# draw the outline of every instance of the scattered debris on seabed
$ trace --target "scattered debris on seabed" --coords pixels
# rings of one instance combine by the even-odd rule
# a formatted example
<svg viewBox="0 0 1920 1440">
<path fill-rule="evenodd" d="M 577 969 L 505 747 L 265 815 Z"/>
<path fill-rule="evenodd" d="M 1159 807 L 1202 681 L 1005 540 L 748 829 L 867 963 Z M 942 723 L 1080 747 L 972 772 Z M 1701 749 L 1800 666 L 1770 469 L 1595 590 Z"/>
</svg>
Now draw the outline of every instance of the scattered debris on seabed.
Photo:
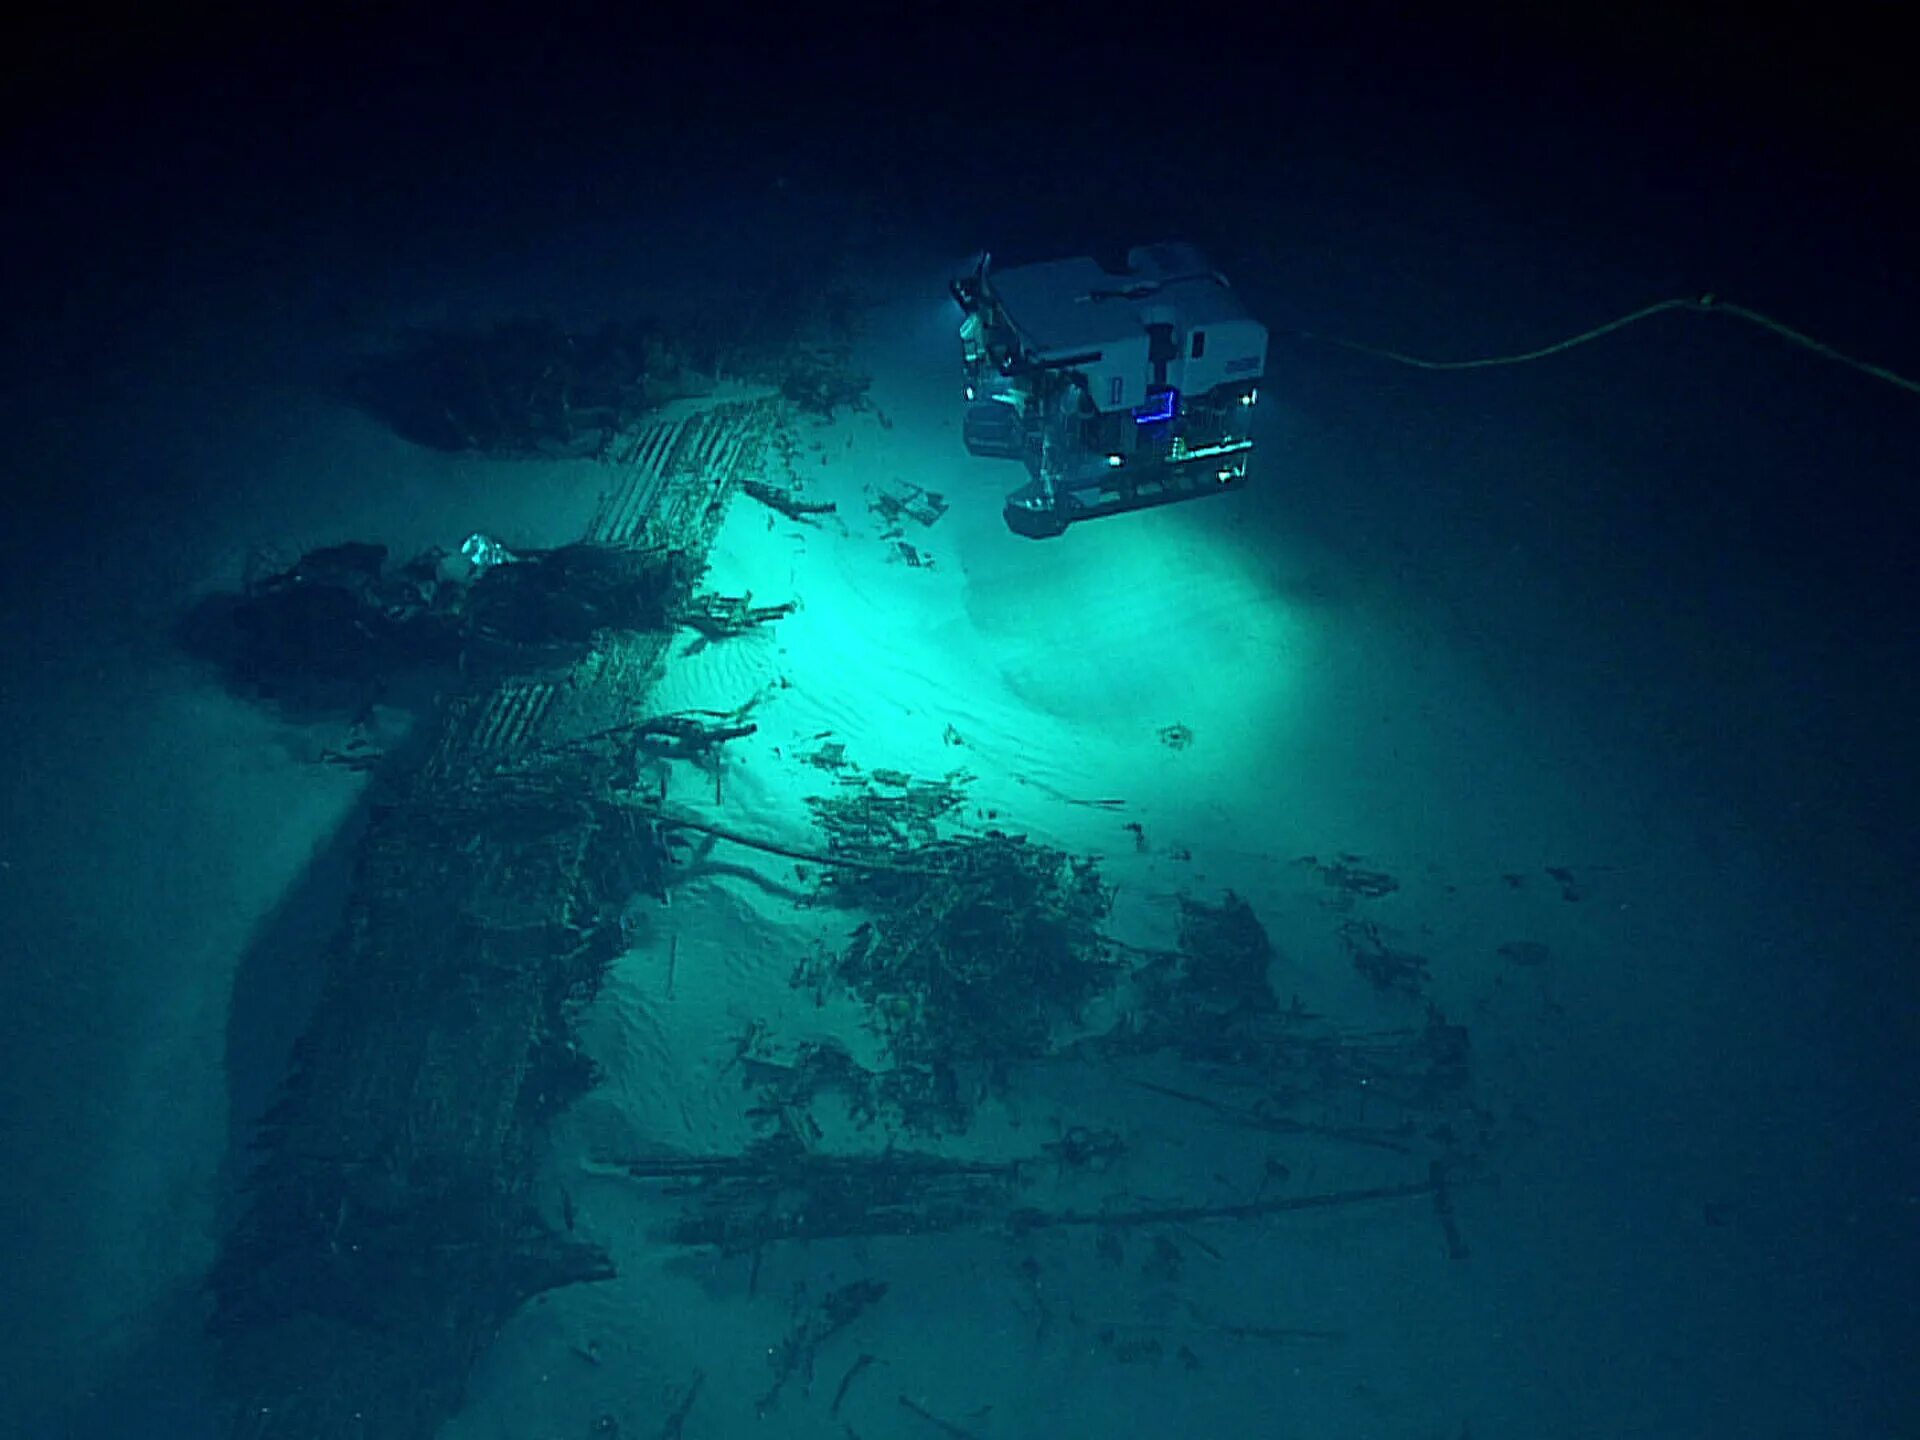
<svg viewBox="0 0 1920 1440">
<path fill-rule="evenodd" d="M 1338 1344 L 1342 1335 L 1304 1315 L 1216 1312 L 1190 1278 L 1189 1256 L 1220 1262 L 1251 1225 L 1296 1213 L 1401 1206 L 1455 1260 L 1470 1252 L 1454 1197 L 1483 1173 L 1494 1129 L 1474 1094 L 1469 1034 L 1429 999 L 1430 965 L 1354 909 L 1391 897 L 1399 884 L 1353 855 L 1303 861 L 1344 916 L 1337 937 L 1396 1023 L 1345 1024 L 1275 990 L 1288 964 L 1247 896 L 1180 894 L 1173 944 L 1142 946 L 1112 932 L 1115 891 L 1099 858 L 1048 845 L 969 805 L 970 775 L 868 770 L 831 734 L 787 760 L 825 789 L 807 802 L 814 840 L 768 840 L 764 817 L 726 813 L 726 748 L 758 732 L 752 699 L 736 709 L 656 712 L 646 698 L 676 629 L 725 645 L 781 622 L 798 604 L 694 590 L 729 482 L 676 472 L 683 532 L 510 555 L 491 542 L 390 567 L 380 546 L 338 545 L 262 571 L 194 614 L 186 636 L 235 683 L 297 714 L 361 714 L 411 674 L 434 673 L 452 693 L 413 772 L 357 747 L 335 762 L 370 767 L 380 791 L 323 1000 L 260 1142 L 264 1160 L 212 1275 L 216 1317 L 249 1436 L 427 1438 L 459 1402 L 475 1355 L 526 1300 L 557 1287 L 613 1279 L 612 1253 L 571 1201 L 544 1206 L 533 1176 L 551 1122 L 602 1075 L 578 1035 L 610 968 L 635 945 L 635 897 L 664 901 L 689 878 L 688 850 L 740 846 L 792 864 L 791 902 L 839 918 L 840 943 L 799 957 L 794 986 L 861 1019 L 872 1045 L 785 1035 L 756 1018 L 731 1047 L 745 1145 L 706 1152 L 661 1144 L 594 1156 L 592 1171 L 655 1193 L 659 1245 L 743 1257 L 751 1296 L 770 1257 L 804 1276 L 807 1247 L 872 1236 L 929 1247 L 971 1236 L 1090 1235 L 1089 1254 L 1115 1270 L 1138 1245 L 1136 1312 L 1105 1286 L 1094 1321 L 1026 1255 L 1011 1281 L 1039 1336 L 1070 1315 L 1114 1364 L 1201 1367 L 1224 1346 Z M 617 334 L 587 344 L 532 331 L 428 343 L 408 361 L 426 374 L 395 406 L 449 402 L 441 441 L 514 452 L 621 423 L 656 392 L 617 386 L 636 354 Z M 797 1286 L 756 1410 L 813 1405 L 830 1420 L 881 1404 L 889 1249 L 842 1250 L 873 1271 Z M 793 364 L 785 405 L 816 416 L 865 405 L 866 380 L 818 351 Z M 944 512 L 942 497 L 910 486 L 871 499 L 893 542 Z M 481 424 L 509 378 L 558 355 L 570 369 L 536 386 L 525 414 Z M 647 1432 L 678 1436 L 705 1388 L 705 1370 L 677 1384 Z M 757 480 L 747 492 L 785 518 L 808 523 L 835 508 Z M 976 1435 L 976 1419 L 898 1391 L 895 1403 L 935 1431 Z M 678 763 L 707 771 L 715 804 L 694 813 L 668 785 Z M 982 1112 L 1011 1105 L 1055 1120 L 1043 1133 L 986 1127 Z M 756 413 L 726 421 L 765 449 L 779 426 Z M 1512 941 L 1499 952 L 1517 966 L 1544 964 L 1544 945 Z M 1209 1138 L 1204 1174 L 1177 1154 L 1200 1131 Z M 680 939 L 662 940 L 670 1003 Z M 1158 739 L 1185 751 L 1193 732 L 1175 723 Z M 643 372 L 680 371 L 657 346 Z"/>
</svg>

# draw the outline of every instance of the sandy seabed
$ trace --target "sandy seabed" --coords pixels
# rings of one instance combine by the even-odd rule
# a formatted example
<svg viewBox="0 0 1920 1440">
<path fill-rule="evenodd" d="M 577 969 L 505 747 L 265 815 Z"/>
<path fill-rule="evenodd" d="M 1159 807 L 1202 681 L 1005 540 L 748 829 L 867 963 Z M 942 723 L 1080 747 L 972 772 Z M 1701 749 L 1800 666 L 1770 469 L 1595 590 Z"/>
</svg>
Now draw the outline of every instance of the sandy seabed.
<svg viewBox="0 0 1920 1440">
<path fill-rule="evenodd" d="M 1791 922 L 1767 853 L 1738 839 L 1625 728 L 1522 685 L 1476 650 L 1471 625 L 1276 522 L 1276 493 L 1329 444 L 1281 397 L 1264 401 L 1261 468 L 1249 493 L 1088 526 L 1038 546 L 1009 535 L 998 513 L 1014 472 L 962 453 L 951 341 L 921 293 L 874 296 L 858 364 L 874 376 L 874 409 L 798 425 L 807 493 L 838 512 L 806 526 L 735 499 L 706 583 L 799 610 L 761 634 L 674 652 L 657 687 L 657 709 L 754 707 L 757 734 L 728 748 L 721 791 L 691 768 L 671 777 L 676 804 L 785 845 L 817 844 L 804 801 L 832 783 L 802 756 L 829 736 L 862 768 L 967 777 L 967 817 L 1101 860 L 1123 940 L 1170 945 L 1182 897 L 1246 896 L 1275 942 L 1274 989 L 1351 1025 L 1419 1023 L 1419 1007 L 1369 990 L 1338 941 L 1342 910 L 1306 856 L 1352 855 L 1400 881 L 1364 913 L 1432 963 L 1434 1003 L 1473 1030 L 1478 1099 L 1499 1121 L 1490 1184 L 1457 1197 L 1472 1259 L 1451 1261 L 1425 1208 L 1273 1218 L 1170 1239 L 1183 1255 L 1176 1283 L 1141 1239 L 1117 1267 L 1083 1234 L 888 1239 L 772 1249 L 757 1265 L 660 1247 L 661 1202 L 602 1162 L 657 1146 L 720 1152 L 751 1138 L 734 1055 L 747 1026 L 876 1053 L 856 1006 L 792 987 L 795 964 L 844 938 L 847 917 L 805 905 L 791 862 L 723 846 L 674 886 L 671 905 L 647 907 L 584 1032 L 608 1079 L 561 1122 L 551 1167 L 583 1233 L 613 1251 L 618 1281 L 554 1294 L 517 1315 L 482 1362 L 457 1440 L 653 1434 L 680 1388 L 703 1378 L 685 1434 L 927 1434 L 901 1396 L 981 1437 L 1184 1434 L 1420 1437 L 1712 1433 L 1728 1411 L 1812 1420 L 1840 1309 L 1819 1266 L 1773 1263 L 1816 1208 L 1808 1197 L 1754 1198 L 1756 1181 L 1795 1162 L 1811 1058 L 1788 1053 L 1787 995 L 1755 964 Z M 38 832 L 9 852 L 0 883 L 32 911 L 16 981 L 49 1021 L 16 1057 L 22 1150 L 24 1288 L 44 1320 L 15 1353 L 89 1370 L 61 1388 L 83 1398 L 169 1317 L 191 1316 L 193 1283 L 217 1244 L 229 1137 L 229 1008 L 239 958 L 352 820 L 365 780 L 314 763 L 330 736 L 285 724 L 220 691 L 157 640 L 163 625 L 98 622 L 20 657 L 10 709 L 53 702 L 66 722 L 21 741 L 22 796 Z M 247 549 L 380 538 L 400 556 L 483 529 L 511 545 L 558 544 L 583 530 L 605 472 L 590 464 L 492 464 L 425 455 L 311 396 L 260 394 L 212 465 L 260 472 L 126 602 L 152 618 L 196 589 L 231 582 Z M 1209 1187 L 1221 1149 L 1250 1142 L 1108 1087 L 1039 1078 L 982 1106 L 982 1153 L 1030 1153 L 1076 1122 L 1125 1126 L 1156 1160 L 1111 1176 L 1115 1188 L 1167 1202 Z M 886 1300 L 821 1351 L 819 1373 L 758 1414 L 797 1306 L 863 1276 L 887 1282 Z M 1119 1364 L 1102 1329 L 1180 1332 L 1194 1323 L 1323 1332 L 1291 1342 L 1212 1337 Z M 867 502 L 908 485 L 942 493 L 952 508 L 906 537 L 928 564 L 907 564 Z M 1283 1157 L 1303 1192 L 1355 1181 L 1353 1159 L 1303 1142 Z M 830 1415 L 834 1387 L 862 1353 L 875 1356 Z M 1546 962 L 1516 967 L 1500 946 L 1544 945 Z"/>
</svg>

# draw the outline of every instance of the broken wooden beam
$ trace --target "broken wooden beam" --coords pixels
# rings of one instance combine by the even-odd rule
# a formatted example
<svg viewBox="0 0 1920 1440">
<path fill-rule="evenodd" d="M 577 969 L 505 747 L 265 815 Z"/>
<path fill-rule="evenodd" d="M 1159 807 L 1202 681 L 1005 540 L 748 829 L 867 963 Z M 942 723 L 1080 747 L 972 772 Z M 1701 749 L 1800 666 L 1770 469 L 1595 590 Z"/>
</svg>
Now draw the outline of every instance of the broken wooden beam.
<svg viewBox="0 0 1920 1440">
<path fill-rule="evenodd" d="M 791 519 L 809 524 L 815 517 L 837 512 L 837 505 L 833 502 L 808 501 L 801 498 L 792 490 L 751 479 L 742 481 L 741 488 L 748 496 Z"/>
</svg>

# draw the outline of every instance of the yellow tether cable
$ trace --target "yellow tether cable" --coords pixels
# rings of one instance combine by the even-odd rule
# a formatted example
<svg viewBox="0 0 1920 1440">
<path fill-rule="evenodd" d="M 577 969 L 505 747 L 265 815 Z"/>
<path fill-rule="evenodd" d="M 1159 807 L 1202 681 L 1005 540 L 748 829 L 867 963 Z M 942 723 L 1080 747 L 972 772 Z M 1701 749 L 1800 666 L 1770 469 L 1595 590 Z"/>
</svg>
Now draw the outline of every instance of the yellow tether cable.
<svg viewBox="0 0 1920 1440">
<path fill-rule="evenodd" d="M 1698 297 L 1678 298 L 1658 302 L 1554 344 L 1527 352 L 1504 356 L 1458 361 L 1433 361 L 1338 338 L 1300 332 L 1304 338 L 1316 339 L 1364 354 L 1418 368 L 1432 370 L 1461 370 L 1520 364 L 1551 356 L 1601 337 L 1652 316 L 1671 310 L 1725 313 L 1755 324 L 1830 360 L 1834 360 L 1910 392 L 1920 393 L 1920 383 L 1879 365 L 1853 357 L 1765 315 L 1738 304 L 1726 303 L 1710 293 Z"/>
</svg>

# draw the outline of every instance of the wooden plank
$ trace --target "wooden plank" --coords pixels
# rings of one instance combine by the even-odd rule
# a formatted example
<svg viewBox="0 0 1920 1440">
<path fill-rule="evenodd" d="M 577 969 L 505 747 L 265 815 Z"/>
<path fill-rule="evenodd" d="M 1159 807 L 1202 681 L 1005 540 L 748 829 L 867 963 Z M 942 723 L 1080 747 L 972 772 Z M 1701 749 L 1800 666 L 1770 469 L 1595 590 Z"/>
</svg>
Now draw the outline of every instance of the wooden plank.
<svg viewBox="0 0 1920 1440">
<path fill-rule="evenodd" d="M 261 1161 L 210 1278 L 233 1436 L 256 1440 L 429 1440 L 459 1405 L 472 1366 L 512 1311 L 546 1287 L 611 1276 L 605 1255 L 547 1227 L 534 1207 L 533 1184 L 548 1119 L 589 1081 L 570 1043 L 571 1002 L 590 992 L 618 945 L 619 883 L 637 840 L 632 816 L 583 793 L 556 767 L 515 768 L 511 762 L 644 709 L 668 635 L 613 635 L 563 675 L 516 678 L 450 699 L 420 771 L 393 781 L 370 821 L 316 1011 L 297 1045 L 293 1070 L 260 1135 Z M 620 437 L 606 449 L 615 478 L 587 531 L 606 544 L 658 543 L 687 552 L 697 575 L 734 488 L 783 419 L 776 401 L 729 405 Z"/>
</svg>

